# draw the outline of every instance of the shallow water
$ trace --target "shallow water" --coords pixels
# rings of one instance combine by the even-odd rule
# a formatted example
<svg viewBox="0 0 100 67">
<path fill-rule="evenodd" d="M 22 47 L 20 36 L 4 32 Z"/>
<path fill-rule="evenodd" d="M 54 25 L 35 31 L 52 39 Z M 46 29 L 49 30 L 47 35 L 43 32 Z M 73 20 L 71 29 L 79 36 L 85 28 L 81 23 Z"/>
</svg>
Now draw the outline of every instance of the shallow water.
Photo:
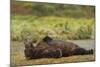
<svg viewBox="0 0 100 67">
<path fill-rule="evenodd" d="M 72 40 L 70 41 L 78 45 L 83 48 L 88 49 L 94 49 L 95 47 L 95 40 Z"/>
</svg>

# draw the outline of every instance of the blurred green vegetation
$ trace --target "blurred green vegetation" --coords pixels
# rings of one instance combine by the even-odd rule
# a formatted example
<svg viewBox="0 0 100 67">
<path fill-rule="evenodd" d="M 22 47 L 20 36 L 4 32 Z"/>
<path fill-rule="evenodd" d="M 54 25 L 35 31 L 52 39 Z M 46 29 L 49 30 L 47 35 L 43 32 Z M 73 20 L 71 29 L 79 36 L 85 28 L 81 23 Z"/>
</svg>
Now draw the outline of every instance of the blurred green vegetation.
<svg viewBox="0 0 100 67">
<path fill-rule="evenodd" d="M 77 39 L 94 39 L 94 33 L 95 17 L 94 19 L 95 12 L 95 8 L 94 6 L 90 6 L 74 5 L 57 4 L 42 3 L 38 3 L 24 2 L 14 2 L 10 3 L 12 4 L 11 8 L 12 13 L 11 18 L 11 39 L 15 41 L 22 41 L 24 39 L 28 36 L 31 36 L 35 39 L 33 40 L 37 40 L 47 35 L 48 35 L 54 38 L 55 39 L 59 39 L 63 40 L 72 39 L 70 40 Z"/>
<path fill-rule="evenodd" d="M 64 4 L 50 3 L 40 3 L 32 2 L 34 3 L 30 2 L 21 2 L 17 1 L 16 3 L 16 1 L 12 1 L 11 6 L 12 4 L 12 10 L 11 8 L 12 12 L 12 13 L 17 14 L 26 14 L 30 15 L 43 16 L 58 16 L 62 17 L 60 16 L 67 17 L 65 16 L 70 17 L 78 18 L 82 17 L 86 18 L 90 18 L 95 16 L 95 7 L 94 6 L 82 5 L 78 5 Z"/>
</svg>

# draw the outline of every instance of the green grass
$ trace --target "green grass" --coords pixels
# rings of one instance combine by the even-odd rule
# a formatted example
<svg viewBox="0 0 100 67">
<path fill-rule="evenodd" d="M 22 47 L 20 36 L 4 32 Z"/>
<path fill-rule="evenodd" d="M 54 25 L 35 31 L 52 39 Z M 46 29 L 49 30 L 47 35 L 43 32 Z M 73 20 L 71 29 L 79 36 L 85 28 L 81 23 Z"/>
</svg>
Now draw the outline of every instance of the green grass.
<svg viewBox="0 0 100 67">
<path fill-rule="evenodd" d="M 19 15 L 12 15 L 11 24 L 11 37 L 12 35 L 11 39 L 16 41 L 20 41 L 27 37 L 27 36 L 31 36 L 35 39 L 38 40 L 36 39 L 41 38 L 45 36 L 46 35 L 48 35 L 54 38 L 65 40 L 68 39 L 94 39 L 94 26 L 95 22 L 93 18 L 88 19 L 84 18 L 75 18 L 65 17 L 49 16 L 45 16 L 41 17 L 26 15 L 25 16 Z"/>
</svg>

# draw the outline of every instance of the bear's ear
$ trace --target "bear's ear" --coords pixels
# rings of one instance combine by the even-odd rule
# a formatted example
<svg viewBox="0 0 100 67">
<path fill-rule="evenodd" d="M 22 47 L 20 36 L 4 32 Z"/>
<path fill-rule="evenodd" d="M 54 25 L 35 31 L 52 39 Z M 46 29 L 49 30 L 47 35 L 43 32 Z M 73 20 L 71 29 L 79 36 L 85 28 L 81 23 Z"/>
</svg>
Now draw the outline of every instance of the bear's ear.
<svg viewBox="0 0 100 67">
<path fill-rule="evenodd" d="M 23 43 L 24 41 L 24 45 L 25 43 L 26 45 L 27 39 L 24 39 Z"/>
</svg>

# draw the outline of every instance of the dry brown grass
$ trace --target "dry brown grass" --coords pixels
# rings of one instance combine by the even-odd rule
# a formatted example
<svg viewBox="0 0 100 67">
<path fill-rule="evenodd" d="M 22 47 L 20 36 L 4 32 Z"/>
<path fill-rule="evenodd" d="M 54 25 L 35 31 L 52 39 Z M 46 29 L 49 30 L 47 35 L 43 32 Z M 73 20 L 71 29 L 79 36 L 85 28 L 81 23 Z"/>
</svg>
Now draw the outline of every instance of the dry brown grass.
<svg viewBox="0 0 100 67">
<path fill-rule="evenodd" d="M 50 64 L 63 63 L 69 63 L 80 62 L 93 61 L 94 61 L 94 55 L 87 55 L 81 56 L 83 55 L 76 56 L 64 57 L 56 59 L 55 58 L 51 58 L 47 59 L 49 58 L 35 59 L 31 60 L 27 60 L 19 55 L 15 56 L 13 56 L 12 60 L 11 64 L 12 62 L 12 65 L 35 65 L 40 64 L 38 65 L 43 64 Z"/>
</svg>

